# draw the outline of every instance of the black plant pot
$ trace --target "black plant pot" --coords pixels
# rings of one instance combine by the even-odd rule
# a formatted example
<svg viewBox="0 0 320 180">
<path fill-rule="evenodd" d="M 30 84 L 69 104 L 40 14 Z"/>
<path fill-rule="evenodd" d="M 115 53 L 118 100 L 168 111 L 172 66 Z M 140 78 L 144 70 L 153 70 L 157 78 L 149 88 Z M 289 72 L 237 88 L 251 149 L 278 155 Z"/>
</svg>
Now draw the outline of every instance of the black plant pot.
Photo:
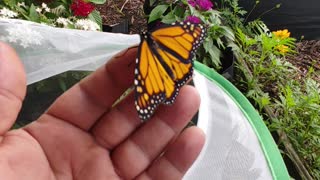
<svg viewBox="0 0 320 180">
<path fill-rule="evenodd" d="M 130 20 L 126 19 L 125 20 L 115 25 L 102 25 L 102 31 L 105 32 L 121 33 L 125 34 L 129 34 L 129 21 Z"/>
<path fill-rule="evenodd" d="M 219 73 L 227 79 L 229 80 L 233 80 L 234 76 L 234 68 L 235 60 L 236 60 L 234 55 L 231 49 L 229 48 L 223 52 L 223 57 L 221 59 L 221 67 L 222 67 L 219 71 Z"/>
</svg>

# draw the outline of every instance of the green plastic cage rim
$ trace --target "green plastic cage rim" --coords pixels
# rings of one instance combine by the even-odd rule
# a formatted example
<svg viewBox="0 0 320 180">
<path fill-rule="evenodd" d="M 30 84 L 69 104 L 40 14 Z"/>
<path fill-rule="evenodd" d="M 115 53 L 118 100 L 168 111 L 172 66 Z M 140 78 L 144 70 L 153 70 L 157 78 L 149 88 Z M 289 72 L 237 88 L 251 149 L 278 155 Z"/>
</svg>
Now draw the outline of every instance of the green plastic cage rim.
<svg viewBox="0 0 320 180">
<path fill-rule="evenodd" d="M 282 157 L 279 150 L 268 129 L 263 121 L 261 117 L 252 105 L 248 100 L 235 86 L 222 76 L 213 70 L 201 63 L 194 61 L 194 66 L 195 70 L 220 87 L 237 105 L 248 120 L 256 135 L 259 141 L 261 147 L 269 166 L 273 179 L 282 180 L 290 179 L 288 172 Z"/>
</svg>

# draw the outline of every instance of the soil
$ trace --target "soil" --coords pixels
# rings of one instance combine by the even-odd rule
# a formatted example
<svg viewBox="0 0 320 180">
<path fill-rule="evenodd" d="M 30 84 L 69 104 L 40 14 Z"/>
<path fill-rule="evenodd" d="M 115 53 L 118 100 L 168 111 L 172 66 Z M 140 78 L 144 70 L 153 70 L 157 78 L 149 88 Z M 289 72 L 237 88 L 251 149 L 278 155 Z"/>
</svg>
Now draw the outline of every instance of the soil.
<svg viewBox="0 0 320 180">
<path fill-rule="evenodd" d="M 138 34 L 142 31 L 146 30 L 147 28 L 147 22 L 145 17 L 143 8 L 144 2 L 143 0 L 108 0 L 105 4 L 96 6 L 97 10 L 99 11 L 102 17 L 103 23 L 103 24 L 111 26 L 118 24 L 126 20 L 128 20 L 129 24 L 129 34 Z"/>
<path fill-rule="evenodd" d="M 290 56 L 286 58 L 288 61 L 298 68 L 300 73 L 300 77 L 297 77 L 298 79 L 303 78 L 307 76 L 310 69 L 311 68 L 312 68 L 317 72 L 315 76 L 313 77 L 316 81 L 320 83 L 320 40 L 307 40 L 296 43 L 296 48 L 297 54 L 293 55 L 295 56 Z"/>
</svg>

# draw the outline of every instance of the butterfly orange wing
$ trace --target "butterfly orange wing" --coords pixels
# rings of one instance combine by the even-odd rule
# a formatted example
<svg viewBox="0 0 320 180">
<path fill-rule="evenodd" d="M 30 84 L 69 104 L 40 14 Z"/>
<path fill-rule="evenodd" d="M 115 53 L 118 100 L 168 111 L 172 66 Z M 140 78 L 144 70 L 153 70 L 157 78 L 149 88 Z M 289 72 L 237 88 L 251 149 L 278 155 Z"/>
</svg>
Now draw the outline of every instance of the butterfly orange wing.
<svg viewBox="0 0 320 180">
<path fill-rule="evenodd" d="M 150 33 L 151 34 L 145 33 L 142 36 L 142 40 L 140 44 L 139 49 L 135 72 L 135 105 L 140 118 L 145 121 L 150 118 L 159 104 L 163 103 L 166 104 L 172 104 L 175 100 L 180 88 L 189 80 L 192 75 L 193 71 L 192 59 L 196 49 L 199 47 L 203 40 L 205 35 L 205 29 L 200 25 L 194 24 L 187 22 L 189 23 L 184 23 L 174 24 L 162 27 Z"/>
</svg>

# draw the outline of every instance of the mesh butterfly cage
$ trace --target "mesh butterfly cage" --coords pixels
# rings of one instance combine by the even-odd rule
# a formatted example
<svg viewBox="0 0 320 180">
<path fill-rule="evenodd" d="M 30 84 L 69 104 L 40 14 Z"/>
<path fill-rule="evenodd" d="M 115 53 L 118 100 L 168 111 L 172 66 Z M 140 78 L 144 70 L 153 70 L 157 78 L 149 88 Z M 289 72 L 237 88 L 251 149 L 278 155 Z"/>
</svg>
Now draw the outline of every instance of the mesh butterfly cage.
<svg viewBox="0 0 320 180">
<path fill-rule="evenodd" d="M 289 175 L 281 155 L 271 135 L 260 116 L 245 97 L 227 80 L 219 74 L 203 65 L 195 61 L 194 66 L 195 71 L 193 80 L 195 86 L 198 90 L 201 97 L 201 104 L 199 109 L 197 126 L 203 129 L 206 135 L 206 140 L 205 145 L 196 161 L 188 171 L 184 178 L 185 180 L 202 179 L 242 179 L 246 180 L 251 179 L 258 180 L 277 179 L 281 180 L 290 179 Z M 55 28 L 20 20 L 16 20 L 0 19 L 0 40 L 6 42 L 15 48 L 23 62 L 27 73 L 27 80 L 28 84 L 34 83 L 63 72 L 71 70 L 92 71 L 102 65 L 114 55 L 122 50 L 140 42 L 139 35 L 126 35 Z"/>
</svg>

